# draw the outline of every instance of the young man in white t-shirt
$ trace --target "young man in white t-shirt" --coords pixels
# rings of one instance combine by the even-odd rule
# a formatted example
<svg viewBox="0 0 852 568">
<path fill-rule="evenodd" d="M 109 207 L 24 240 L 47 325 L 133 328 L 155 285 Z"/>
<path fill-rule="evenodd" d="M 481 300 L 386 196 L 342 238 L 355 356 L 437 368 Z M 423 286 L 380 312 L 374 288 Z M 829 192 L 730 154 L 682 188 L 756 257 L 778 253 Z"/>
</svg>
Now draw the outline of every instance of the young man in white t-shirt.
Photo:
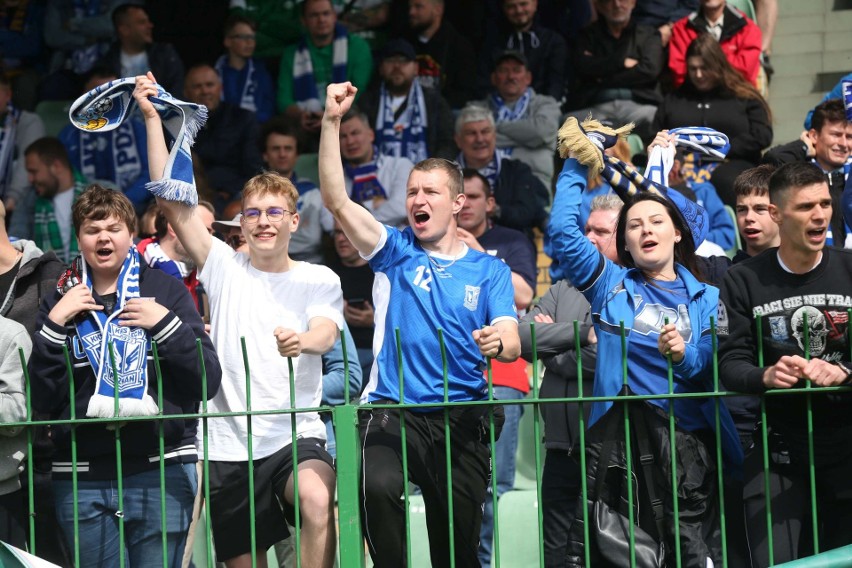
<svg viewBox="0 0 852 568">
<path fill-rule="evenodd" d="M 342 324 L 342 297 L 339 279 L 329 268 L 291 260 L 287 252 L 291 235 L 298 228 L 297 191 L 290 181 L 275 173 L 263 173 L 249 180 L 243 188 L 241 225 L 250 253 L 240 254 L 209 234 L 194 209 L 158 198 L 158 203 L 198 269 L 211 303 L 211 334 L 223 367 L 222 388 L 208 405 L 208 412 L 243 412 L 247 410 L 246 375 L 240 338 L 244 336 L 251 379 L 251 411 L 290 409 L 288 358 L 292 358 L 296 384 L 295 400 L 297 408 L 320 406 L 322 382 L 321 355 L 332 348 Z M 209 418 L 210 505 L 217 557 L 229 567 L 251 566 L 248 482 L 249 434 L 247 416 Z M 254 473 L 256 545 L 257 562 L 264 565 L 267 548 L 288 535 L 281 509 L 293 523 L 293 493 L 291 423 L 290 414 L 265 414 L 251 417 L 251 445 Z M 297 414 L 299 490 L 302 535 L 300 552 L 303 566 L 331 566 L 334 559 L 336 534 L 333 513 L 335 478 L 330 456 L 325 452 L 325 427 L 316 412 Z M 144 117 L 148 134 L 149 160 L 152 181 L 161 178 L 168 156 L 159 117 L 148 97 L 157 94 L 153 75 L 138 77 L 134 95 Z"/>
</svg>

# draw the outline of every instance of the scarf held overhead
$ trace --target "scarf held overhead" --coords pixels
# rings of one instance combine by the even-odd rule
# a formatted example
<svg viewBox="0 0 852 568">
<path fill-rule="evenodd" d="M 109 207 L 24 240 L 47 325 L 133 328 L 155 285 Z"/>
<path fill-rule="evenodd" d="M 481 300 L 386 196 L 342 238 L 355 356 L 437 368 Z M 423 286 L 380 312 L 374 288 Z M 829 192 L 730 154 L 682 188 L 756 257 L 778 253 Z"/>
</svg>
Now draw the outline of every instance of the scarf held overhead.
<svg viewBox="0 0 852 568">
<path fill-rule="evenodd" d="M 139 298 L 140 256 L 135 246 L 131 246 L 118 277 L 114 309 L 109 315 L 102 311 L 91 310 L 82 317 L 74 320 L 80 344 L 96 376 L 95 391 L 88 403 L 86 416 L 106 418 L 115 416 L 116 396 L 118 400 L 118 416 L 149 416 L 159 413 L 158 406 L 148 392 L 147 355 L 151 342 L 145 328 L 120 326 L 117 319 L 130 298 Z M 92 289 L 93 285 L 84 257 L 79 256 L 72 264 L 71 268 L 60 279 L 57 288 L 63 294 L 78 283 L 82 283 Z"/>
<path fill-rule="evenodd" d="M 161 118 L 167 145 L 171 150 L 161 179 L 147 183 L 146 188 L 156 196 L 169 201 L 181 202 L 193 207 L 197 205 L 198 197 L 195 187 L 192 164 L 191 147 L 197 133 L 207 121 L 207 110 L 205 106 L 177 100 L 157 84 L 158 93 L 150 99 Z M 135 87 L 135 78 L 131 77 L 116 80 L 97 87 L 79 98 L 70 106 L 69 117 L 74 126 L 84 131 L 103 132 L 115 129 L 127 118 L 133 103 L 132 93 Z"/>
</svg>

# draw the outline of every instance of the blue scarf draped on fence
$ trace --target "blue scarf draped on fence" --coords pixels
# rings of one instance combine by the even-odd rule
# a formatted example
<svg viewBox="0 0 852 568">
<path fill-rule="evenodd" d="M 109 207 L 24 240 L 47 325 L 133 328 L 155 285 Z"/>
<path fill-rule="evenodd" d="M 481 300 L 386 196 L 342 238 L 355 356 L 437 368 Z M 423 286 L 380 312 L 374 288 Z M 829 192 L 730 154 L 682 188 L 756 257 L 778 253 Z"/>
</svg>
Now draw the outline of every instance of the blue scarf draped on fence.
<svg viewBox="0 0 852 568">
<path fill-rule="evenodd" d="M 224 85 L 226 72 L 232 72 L 235 80 L 238 81 L 242 78 L 242 89 L 239 90 L 240 96 L 239 101 L 230 101 L 242 108 L 253 112 L 257 112 L 257 105 L 255 99 L 255 95 L 258 89 L 258 84 L 253 60 L 249 57 L 246 62 L 246 71 L 244 75 L 238 70 L 228 67 L 227 62 L 227 56 L 223 55 L 216 61 L 215 68 L 221 79 Z M 223 86 L 221 100 L 225 100 L 225 90 Z"/>
<path fill-rule="evenodd" d="M 150 345 L 150 337 L 144 328 L 120 326 L 117 319 L 129 299 L 140 297 L 140 256 L 135 246 L 131 246 L 118 276 L 115 305 L 111 314 L 94 310 L 89 311 L 75 321 L 78 338 L 96 376 L 95 392 L 89 401 L 86 416 L 91 417 L 111 417 L 115 415 L 115 396 L 117 383 L 119 416 L 146 416 L 158 414 L 159 410 L 155 400 L 148 394 L 147 355 Z M 77 257 L 71 268 L 60 281 L 58 287 L 62 294 L 79 282 L 93 289 L 93 285 L 84 257 Z"/>
<path fill-rule="evenodd" d="M 303 37 L 298 45 L 294 55 L 293 70 L 293 81 L 294 99 L 302 110 L 318 111 L 324 107 L 324 100 L 320 100 L 310 52 L 306 37 Z M 348 37 L 346 29 L 340 24 L 336 24 L 332 46 L 332 83 L 341 83 L 346 81 L 348 57 Z"/>
<path fill-rule="evenodd" d="M 391 101 L 392 97 L 383 84 L 380 89 L 379 104 L 375 127 L 380 154 L 407 158 L 413 162 L 417 163 L 429 157 L 426 139 L 426 131 L 428 127 L 427 111 L 422 86 L 419 80 L 416 76 L 412 82 L 407 98 L 404 103 L 405 109 L 395 118 Z"/>
<path fill-rule="evenodd" d="M 364 203 L 370 201 L 375 198 L 387 199 L 387 194 L 380 182 L 378 178 L 377 158 L 378 154 L 376 148 L 373 149 L 373 159 L 365 164 L 356 166 L 344 165 L 346 176 L 352 180 L 351 198 L 358 203 Z"/>
<path fill-rule="evenodd" d="M 10 102 L 7 107 L 7 112 L 0 133 L 0 197 L 3 197 L 9 189 L 12 177 L 16 143 L 17 125 L 20 113 Z"/>
<path fill-rule="evenodd" d="M 162 178 L 148 183 L 146 188 L 156 196 L 171 201 L 181 202 L 193 207 L 197 204 L 198 198 L 193 175 L 191 148 L 197 133 L 207 120 L 207 110 L 205 106 L 177 100 L 158 85 L 158 94 L 149 98 L 160 115 L 163 124 L 167 147 L 171 148 Z M 115 80 L 97 87 L 79 98 L 72 104 L 69 114 L 72 124 L 84 131 L 107 131 L 117 128 L 128 116 L 133 103 L 132 93 L 135 87 L 135 77 Z"/>
</svg>

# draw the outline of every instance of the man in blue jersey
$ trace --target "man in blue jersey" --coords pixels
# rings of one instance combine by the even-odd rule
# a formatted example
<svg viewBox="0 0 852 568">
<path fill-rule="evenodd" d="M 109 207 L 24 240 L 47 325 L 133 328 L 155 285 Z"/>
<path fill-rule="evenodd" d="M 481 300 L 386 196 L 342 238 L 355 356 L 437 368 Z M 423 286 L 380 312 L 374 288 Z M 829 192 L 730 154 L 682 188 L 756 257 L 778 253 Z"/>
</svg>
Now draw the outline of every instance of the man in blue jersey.
<svg viewBox="0 0 852 568">
<path fill-rule="evenodd" d="M 322 125 L 319 159 L 320 185 L 324 203 L 377 275 L 373 298 L 376 314 L 376 358 L 364 396 L 366 402 L 441 404 L 447 398 L 451 403 L 487 399 L 487 386 L 482 372 L 485 356 L 511 363 L 519 356 L 520 348 L 510 271 L 499 259 L 471 250 L 458 238 L 456 218 L 464 203 L 462 174 L 458 166 L 443 159 L 426 159 L 415 166 L 408 179 L 405 204 L 409 227 L 402 231 L 383 225 L 346 195 L 338 135 L 342 116 L 350 109 L 357 90 L 350 83 L 329 85 Z M 420 486 L 427 509 L 432 565 L 448 565 L 450 547 L 444 412 L 440 407 L 423 407 L 405 413 L 408 478 L 401 467 L 400 411 L 382 407 L 362 412 L 363 461 L 362 520 L 370 553 L 376 568 L 405 566 L 405 513 L 401 501 L 404 485 L 408 480 Z M 478 566 L 477 551 L 482 511 L 490 471 L 488 422 L 489 410 L 484 406 L 455 406 L 447 413 L 450 424 L 455 566 Z M 448 386 L 445 394 L 441 339 L 446 357 Z M 503 420 L 500 408 L 494 410 L 497 425 Z M 399 329 L 401 349 L 396 349 L 395 330 Z M 400 368 L 405 380 L 400 393 Z"/>
</svg>

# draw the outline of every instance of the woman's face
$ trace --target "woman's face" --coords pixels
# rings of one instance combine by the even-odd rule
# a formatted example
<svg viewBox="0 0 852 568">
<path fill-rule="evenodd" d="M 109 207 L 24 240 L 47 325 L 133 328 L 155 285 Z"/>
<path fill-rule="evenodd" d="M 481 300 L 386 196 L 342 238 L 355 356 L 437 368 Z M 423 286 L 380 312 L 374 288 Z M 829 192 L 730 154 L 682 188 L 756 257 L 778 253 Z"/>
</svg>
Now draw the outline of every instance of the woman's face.
<svg viewBox="0 0 852 568">
<path fill-rule="evenodd" d="M 715 73 L 708 70 L 702 57 L 698 56 L 687 57 L 687 73 L 690 81 L 698 92 L 704 92 L 712 90 L 718 85 L 719 79 Z"/>
<path fill-rule="evenodd" d="M 681 232 L 676 229 L 667 209 L 660 203 L 649 200 L 638 202 L 629 209 L 625 219 L 625 242 L 627 250 L 632 256 L 635 266 L 647 273 L 658 274 L 670 274 L 674 267 L 674 245 L 681 240 Z"/>
</svg>

